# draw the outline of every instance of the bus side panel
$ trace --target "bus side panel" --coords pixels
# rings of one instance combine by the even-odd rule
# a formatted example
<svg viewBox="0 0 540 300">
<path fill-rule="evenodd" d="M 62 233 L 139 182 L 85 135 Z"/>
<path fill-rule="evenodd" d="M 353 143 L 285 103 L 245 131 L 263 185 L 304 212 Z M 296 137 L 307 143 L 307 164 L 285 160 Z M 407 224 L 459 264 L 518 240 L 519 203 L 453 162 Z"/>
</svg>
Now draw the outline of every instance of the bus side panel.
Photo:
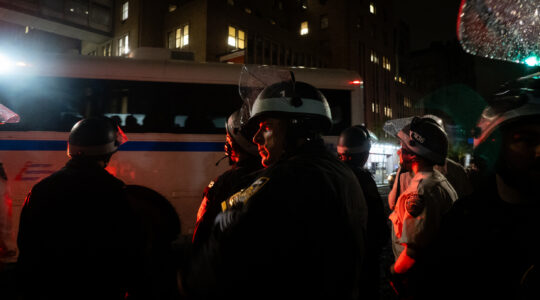
<svg viewBox="0 0 540 300">
<path fill-rule="evenodd" d="M 135 134 L 128 136 L 130 142 L 171 143 L 182 142 L 188 150 L 191 144 L 200 145 L 201 141 L 205 144 L 210 143 L 215 150 L 193 151 L 155 151 L 151 149 L 146 151 L 125 151 L 121 149 L 112 158 L 107 169 L 111 173 L 128 184 L 142 185 L 153 189 L 160 193 L 172 203 L 179 215 L 182 223 L 182 234 L 192 234 L 199 205 L 202 199 L 202 193 L 209 182 L 229 168 L 228 161 L 224 160 L 216 167 L 216 162 L 224 156 L 223 152 L 216 148 L 215 144 L 221 146 L 225 138 L 220 135 L 201 135 Z M 63 167 L 69 159 L 65 149 L 67 133 L 42 134 L 41 137 L 47 139 L 38 141 L 54 142 L 62 146 L 60 150 L 51 151 L 36 149 L 40 146 L 32 146 L 27 150 L 5 150 L 9 143 L 37 142 L 29 139 L 26 133 L 10 133 L 10 136 L 0 135 L 3 145 L 0 151 L 0 161 L 4 163 L 13 202 L 13 221 L 14 238 L 17 234 L 20 213 L 26 197 L 32 187 L 42 179 Z"/>
<path fill-rule="evenodd" d="M 156 190 L 171 202 L 179 215 L 182 227 L 182 234 L 193 234 L 197 211 L 201 202 L 203 191 L 213 179 L 222 173 L 229 167 L 227 160 L 223 160 L 217 167 L 216 162 L 225 155 L 217 152 L 170 152 L 148 151 L 121 151 L 113 157 L 107 169 L 113 174 L 128 184 L 142 185 Z"/>
<path fill-rule="evenodd" d="M 8 178 L 8 184 L 12 201 L 12 224 L 13 234 L 12 238 L 14 243 L 17 235 L 21 210 L 25 199 L 32 187 L 42 179 L 48 176 L 65 165 L 67 158 L 65 151 L 0 151 L 0 160 L 3 164 Z"/>
</svg>

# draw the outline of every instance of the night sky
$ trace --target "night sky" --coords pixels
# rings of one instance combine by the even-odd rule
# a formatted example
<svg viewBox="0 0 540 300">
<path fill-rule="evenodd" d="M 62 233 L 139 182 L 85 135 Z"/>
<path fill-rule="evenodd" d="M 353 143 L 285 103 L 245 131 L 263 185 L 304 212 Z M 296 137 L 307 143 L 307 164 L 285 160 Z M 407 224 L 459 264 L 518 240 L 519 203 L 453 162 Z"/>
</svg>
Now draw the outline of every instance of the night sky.
<svg viewBox="0 0 540 300">
<path fill-rule="evenodd" d="M 398 18 L 399 18 L 409 25 L 411 42 L 411 51 L 429 48 L 431 43 L 437 41 L 449 41 L 457 38 L 456 30 L 457 24 L 457 19 L 461 0 L 392 0 L 394 5 L 394 11 Z M 520 64 L 476 57 L 475 62 L 476 84 L 476 91 L 485 98 L 490 97 L 503 83 L 531 73 L 531 70 Z"/>
<path fill-rule="evenodd" d="M 446 41 L 456 38 L 456 25 L 458 12 L 461 0 L 393 0 L 395 12 L 399 18 L 406 22 L 409 26 L 411 34 L 411 51 L 428 48 L 431 42 L 436 41 Z"/>
</svg>

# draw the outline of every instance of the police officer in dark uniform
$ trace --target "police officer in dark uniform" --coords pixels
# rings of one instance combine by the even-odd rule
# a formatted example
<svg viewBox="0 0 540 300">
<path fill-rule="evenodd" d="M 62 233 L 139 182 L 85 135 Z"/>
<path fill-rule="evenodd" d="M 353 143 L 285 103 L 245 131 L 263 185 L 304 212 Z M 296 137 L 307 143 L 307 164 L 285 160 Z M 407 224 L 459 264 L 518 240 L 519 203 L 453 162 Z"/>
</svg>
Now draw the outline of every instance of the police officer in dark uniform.
<svg viewBox="0 0 540 300">
<path fill-rule="evenodd" d="M 434 285 L 436 290 L 447 289 L 451 292 L 449 296 L 456 298 L 462 297 L 492 299 L 540 299 L 540 243 L 537 236 L 540 229 L 538 221 L 538 212 L 540 208 L 540 106 L 540 73 L 536 73 L 505 84 L 493 97 L 481 115 L 474 140 L 475 156 L 486 158 L 486 169 L 479 177 L 473 195 L 456 201 L 446 229 L 448 233 L 439 246 L 441 271 L 439 284 L 447 283 L 447 286 Z"/>
<path fill-rule="evenodd" d="M 111 157 L 126 139 L 120 129 L 112 124 L 110 119 L 103 117 L 82 119 L 72 127 L 68 143 L 68 154 L 70 159 L 63 168 L 37 183 L 28 195 L 21 214 L 18 238 L 19 255 L 17 264 L 21 297 L 25 299 L 124 299 L 126 295 L 137 296 L 132 278 L 137 276 L 138 249 L 136 226 L 124 193 L 124 183 L 109 173 L 105 169 Z"/>
<path fill-rule="evenodd" d="M 365 234 L 367 211 L 361 188 L 351 170 L 326 149 L 321 134 L 331 127 L 330 109 L 323 94 L 311 85 L 293 80 L 281 82 L 266 87 L 255 100 L 247 126 L 256 126 L 257 130 L 253 140 L 257 145 L 265 169 L 251 185 L 235 194 L 222 203 L 223 212 L 216 218 L 219 229 L 211 238 L 193 267 L 192 284 L 196 289 L 192 290 L 194 297 L 219 299 L 320 299 L 356 299 L 361 291 L 358 286 L 362 260 L 365 254 Z"/>
<path fill-rule="evenodd" d="M 226 131 L 226 135 L 225 154 L 229 161 L 231 168 L 209 183 L 203 194 L 203 199 L 198 211 L 195 229 L 193 236 L 193 248 L 195 252 L 207 241 L 211 233 L 216 216 L 221 212 L 221 203 L 230 197 L 234 193 L 250 184 L 256 176 L 256 171 L 262 169 L 261 160 L 257 150 L 257 146 L 245 134 L 241 129 L 241 110 L 237 110 L 230 115 L 225 125 Z"/>
<path fill-rule="evenodd" d="M 385 214 L 382 200 L 372 175 L 364 166 L 368 159 L 371 146 L 371 137 L 369 132 L 364 125 L 355 125 L 344 130 L 340 135 L 337 146 L 338 157 L 353 170 L 363 191 L 367 204 L 369 212 L 367 226 L 367 249 L 366 260 L 364 270 L 365 270 L 366 290 L 370 299 L 379 299 L 380 268 L 380 257 L 383 247 L 388 244 L 390 237 L 390 231 L 386 221 L 387 217 Z"/>
</svg>

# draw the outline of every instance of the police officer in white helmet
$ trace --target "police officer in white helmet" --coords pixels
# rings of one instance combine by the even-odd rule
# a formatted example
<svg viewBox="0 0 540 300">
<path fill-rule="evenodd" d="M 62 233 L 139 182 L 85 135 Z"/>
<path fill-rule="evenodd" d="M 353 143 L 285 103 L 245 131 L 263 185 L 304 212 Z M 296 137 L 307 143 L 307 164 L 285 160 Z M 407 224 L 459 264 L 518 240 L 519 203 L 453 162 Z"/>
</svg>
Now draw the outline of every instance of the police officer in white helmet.
<svg viewBox="0 0 540 300">
<path fill-rule="evenodd" d="M 440 282 L 452 282 L 450 290 L 453 296 L 461 296 L 506 299 L 538 299 L 540 295 L 540 260 L 538 254 L 539 244 L 537 236 L 540 229 L 538 221 L 538 212 L 540 208 L 540 109 L 540 73 L 536 73 L 505 84 L 494 96 L 481 114 L 474 141 L 475 155 L 485 160 L 486 168 L 480 175 L 479 182 L 472 195 L 456 201 L 449 219 L 447 229 L 447 237 L 438 248 L 440 255 L 437 262 L 444 271 L 439 276 L 449 278 Z"/>
<path fill-rule="evenodd" d="M 418 275 L 418 265 L 424 259 L 428 250 L 437 238 L 443 218 L 457 198 L 457 194 L 448 181 L 441 173 L 435 170 L 433 166 L 444 164 L 447 155 L 448 141 L 446 134 L 436 122 L 430 118 L 414 117 L 410 124 L 404 127 L 397 135 L 401 143 L 401 160 L 403 171 L 412 172 L 413 176 L 407 187 L 400 195 L 393 207 L 389 218 L 392 222 L 392 245 L 395 258 L 395 263 L 390 267 L 391 277 L 391 282 L 397 294 L 401 297 L 416 296 L 418 290 L 424 289 L 422 280 Z"/>
<path fill-rule="evenodd" d="M 280 298 L 303 299 L 325 298 L 330 299 L 357 299 L 360 293 L 359 280 L 362 259 L 365 252 L 364 238 L 367 212 L 361 189 L 353 173 L 327 149 L 321 135 L 330 129 L 332 122 L 330 109 L 324 95 L 312 85 L 293 80 L 271 84 L 261 92 L 253 104 L 247 125 L 256 131 L 253 140 L 257 145 L 265 169 L 249 187 L 240 191 L 222 203 L 223 212 L 218 218 L 219 234 L 213 236 L 197 266 L 192 291 L 199 298 L 226 299 L 276 299 Z"/>
</svg>

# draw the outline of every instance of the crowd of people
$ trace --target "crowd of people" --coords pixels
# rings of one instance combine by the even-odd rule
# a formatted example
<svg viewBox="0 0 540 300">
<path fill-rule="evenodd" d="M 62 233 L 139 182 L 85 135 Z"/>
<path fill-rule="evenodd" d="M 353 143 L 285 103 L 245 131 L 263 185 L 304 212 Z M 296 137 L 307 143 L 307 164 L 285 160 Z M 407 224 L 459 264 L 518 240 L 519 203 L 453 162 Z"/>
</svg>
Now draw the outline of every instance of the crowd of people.
<svg viewBox="0 0 540 300">
<path fill-rule="evenodd" d="M 532 76 L 516 85 L 503 86 L 505 92 L 496 95 L 481 115 L 474 143 L 478 168 L 470 172 L 448 157 L 448 137 L 441 119 L 433 115 L 415 116 L 394 135 L 400 143 L 400 167 L 388 199 L 382 199 L 371 174 L 365 167 L 371 145 L 370 133 L 364 125 L 355 125 L 344 130 L 339 137 L 336 152 L 327 149 L 323 137 L 332 126 L 332 115 L 326 98 L 317 88 L 304 82 L 289 80 L 267 85 L 251 104 L 240 108 L 227 119 L 225 152 L 231 168 L 210 182 L 205 190 L 197 216 L 195 231 L 191 240 L 180 239 L 180 222 L 176 212 L 163 196 L 148 188 L 127 185 L 104 169 L 126 137 L 113 121 L 104 117 L 92 117 L 76 122 L 67 140 L 69 160 L 64 167 L 36 184 L 27 196 L 21 215 L 17 242 L 19 254 L 15 269 L 14 299 L 377 299 L 381 299 L 379 279 L 385 276 L 397 299 L 487 298 L 539 299 L 540 293 L 536 212 L 539 204 L 540 115 L 539 78 Z M 392 247 L 394 262 L 384 271 L 381 253 L 389 242 Z M 386 215 L 383 201 L 387 201 L 391 213 Z M 1 183 L 8 179 L 0 175 Z"/>
</svg>

